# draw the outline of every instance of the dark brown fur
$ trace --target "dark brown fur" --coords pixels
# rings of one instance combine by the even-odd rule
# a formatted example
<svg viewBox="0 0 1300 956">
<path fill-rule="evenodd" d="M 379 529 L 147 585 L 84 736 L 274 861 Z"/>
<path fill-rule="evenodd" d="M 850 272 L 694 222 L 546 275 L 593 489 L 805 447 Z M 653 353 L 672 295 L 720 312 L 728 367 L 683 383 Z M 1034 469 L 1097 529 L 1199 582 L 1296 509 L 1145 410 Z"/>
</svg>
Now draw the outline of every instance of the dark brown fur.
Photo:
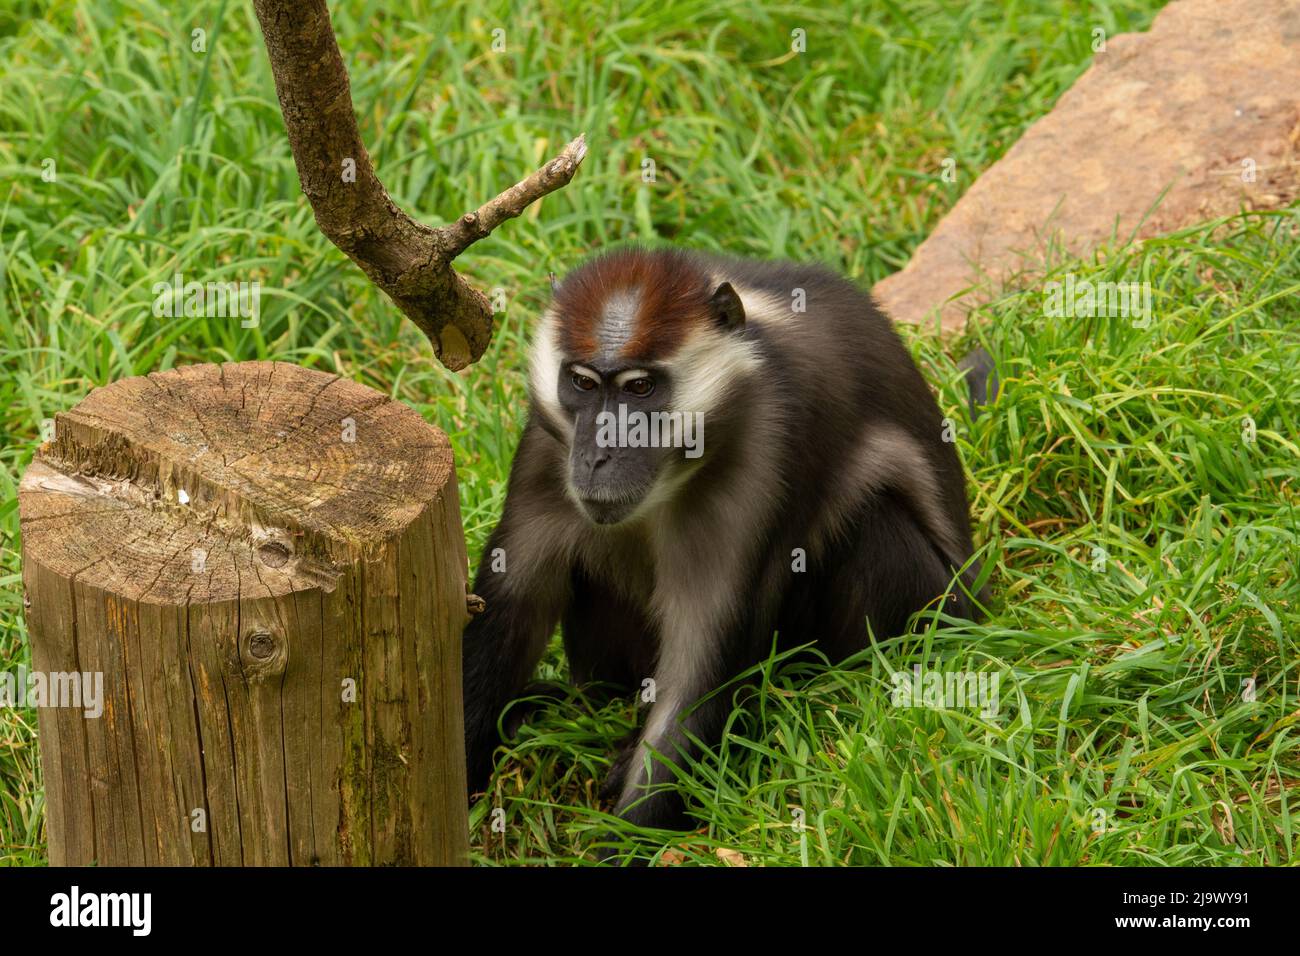
<svg viewBox="0 0 1300 956">
<path fill-rule="evenodd" d="M 684 255 L 628 248 L 600 257 L 564 280 L 557 290 L 554 307 L 566 318 L 562 331 L 562 347 L 573 359 L 592 359 L 598 348 L 597 334 L 607 302 L 620 292 L 637 291 L 639 303 L 632 336 L 619 356 L 632 361 L 656 361 L 674 353 L 694 324 L 709 321 L 709 300 L 714 290 L 707 275 L 694 260 Z"/>
</svg>

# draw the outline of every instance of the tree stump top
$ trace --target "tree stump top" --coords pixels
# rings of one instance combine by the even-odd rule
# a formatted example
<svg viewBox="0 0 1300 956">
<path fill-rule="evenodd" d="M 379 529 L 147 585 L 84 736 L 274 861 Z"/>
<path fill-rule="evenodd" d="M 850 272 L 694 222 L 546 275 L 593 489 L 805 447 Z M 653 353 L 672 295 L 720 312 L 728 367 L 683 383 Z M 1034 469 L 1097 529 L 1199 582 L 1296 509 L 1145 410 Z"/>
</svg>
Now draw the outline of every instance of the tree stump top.
<svg viewBox="0 0 1300 956">
<path fill-rule="evenodd" d="M 20 485 L 21 526 L 26 554 L 53 570 L 139 602 L 175 605 L 209 603 L 249 596 L 275 596 L 314 587 L 330 590 L 346 564 L 374 556 L 442 496 L 452 474 L 452 454 L 447 437 L 402 403 L 342 377 L 275 361 L 188 366 L 119 381 L 95 390 L 71 411 L 57 415 L 54 439 L 41 447 Z"/>
</svg>

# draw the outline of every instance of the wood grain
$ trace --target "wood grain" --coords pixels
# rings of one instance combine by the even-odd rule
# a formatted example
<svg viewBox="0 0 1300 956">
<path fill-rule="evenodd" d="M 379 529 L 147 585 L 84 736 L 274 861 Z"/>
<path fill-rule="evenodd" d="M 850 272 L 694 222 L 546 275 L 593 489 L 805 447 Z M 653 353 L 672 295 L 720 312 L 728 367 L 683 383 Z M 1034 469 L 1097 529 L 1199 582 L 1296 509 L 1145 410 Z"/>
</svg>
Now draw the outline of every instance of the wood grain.
<svg viewBox="0 0 1300 956">
<path fill-rule="evenodd" d="M 288 139 L 303 192 L 307 196 L 321 231 L 370 277 L 428 337 L 440 362 L 456 371 L 481 358 L 492 336 L 493 313 L 489 300 L 451 267 L 452 260 L 507 220 L 519 216 L 526 207 L 568 184 L 586 155 L 585 138 L 580 135 L 565 146 L 552 160 L 475 210 L 437 229 L 412 219 L 392 199 L 375 172 L 357 126 L 348 78 L 325 0 L 254 0 L 253 6 L 263 34 Z"/>
<path fill-rule="evenodd" d="M 19 485 L 24 574 L 34 671 L 103 673 L 103 714 L 94 719 L 75 708 L 48 706 L 38 710 L 51 862 L 57 865 L 445 865 L 465 862 L 467 835 L 459 644 L 466 613 L 466 557 L 448 439 L 404 405 L 349 380 L 281 362 L 190 366 L 112 383 L 56 419 L 56 435 L 37 455 Z"/>
</svg>

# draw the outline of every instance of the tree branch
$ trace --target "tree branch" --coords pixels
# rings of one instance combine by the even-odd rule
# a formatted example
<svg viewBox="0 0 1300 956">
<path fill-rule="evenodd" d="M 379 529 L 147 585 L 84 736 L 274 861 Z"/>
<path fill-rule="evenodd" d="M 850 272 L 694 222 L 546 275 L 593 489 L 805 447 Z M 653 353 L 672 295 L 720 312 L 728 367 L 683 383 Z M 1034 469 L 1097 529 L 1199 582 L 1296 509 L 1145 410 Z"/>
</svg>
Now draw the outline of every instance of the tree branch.
<svg viewBox="0 0 1300 956">
<path fill-rule="evenodd" d="M 356 125 L 348 79 L 324 0 L 253 0 L 268 52 L 286 131 L 304 193 L 325 236 L 365 272 L 429 338 L 439 359 L 450 369 L 459 370 L 482 356 L 492 336 L 492 312 L 485 295 L 474 289 L 450 266 L 453 259 L 504 221 L 519 215 L 528 205 L 569 183 L 586 153 L 585 139 L 581 135 L 545 166 L 474 211 L 441 228 L 432 228 L 412 219 L 395 204 L 375 174 Z"/>
</svg>

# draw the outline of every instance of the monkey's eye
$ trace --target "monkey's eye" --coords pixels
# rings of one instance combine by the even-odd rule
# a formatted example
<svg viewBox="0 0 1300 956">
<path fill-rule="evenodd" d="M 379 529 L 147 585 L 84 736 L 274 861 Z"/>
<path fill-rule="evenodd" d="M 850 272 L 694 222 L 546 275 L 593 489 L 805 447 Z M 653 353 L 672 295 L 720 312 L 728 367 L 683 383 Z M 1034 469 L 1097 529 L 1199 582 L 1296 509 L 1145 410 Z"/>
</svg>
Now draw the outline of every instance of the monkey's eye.
<svg viewBox="0 0 1300 956">
<path fill-rule="evenodd" d="M 583 391 L 589 391 L 595 388 L 597 384 L 595 380 L 581 373 L 575 371 L 572 374 L 572 381 L 576 389 Z"/>
<path fill-rule="evenodd" d="M 643 377 L 631 380 L 623 386 L 624 390 L 638 397 L 645 397 L 651 394 L 654 390 L 655 384 L 652 379 Z"/>
</svg>

